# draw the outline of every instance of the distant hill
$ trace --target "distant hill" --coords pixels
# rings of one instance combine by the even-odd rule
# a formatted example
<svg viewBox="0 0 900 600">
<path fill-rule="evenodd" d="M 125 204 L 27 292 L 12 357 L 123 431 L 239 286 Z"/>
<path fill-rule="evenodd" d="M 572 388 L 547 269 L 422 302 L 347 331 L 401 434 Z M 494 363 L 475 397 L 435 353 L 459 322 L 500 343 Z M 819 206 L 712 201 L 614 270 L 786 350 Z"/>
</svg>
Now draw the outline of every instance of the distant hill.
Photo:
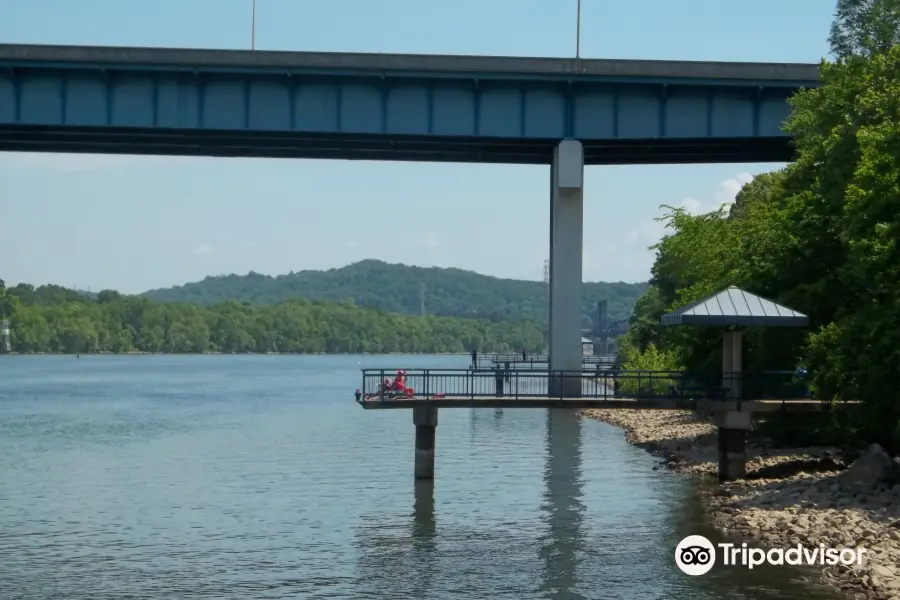
<svg viewBox="0 0 900 600">
<path fill-rule="evenodd" d="M 52 305 L 63 304 L 67 302 L 76 302 L 86 299 L 96 299 L 97 293 L 80 290 L 75 290 L 52 284 L 36 286 L 24 282 L 12 287 L 6 288 L 4 281 L 0 278 L 0 295 L 7 293 L 18 298 L 20 302 L 29 305 Z"/>
<path fill-rule="evenodd" d="M 542 282 L 497 278 L 459 269 L 431 268 L 391 264 L 376 260 L 365 260 L 341 268 L 324 271 L 307 270 L 273 277 L 252 272 L 246 275 L 210 276 L 201 281 L 165 289 L 150 290 L 141 295 L 159 302 L 187 302 L 202 305 L 208 305 L 227 300 L 263 305 L 270 305 L 294 298 L 337 301 L 350 300 L 361 306 L 373 307 L 404 314 L 418 314 L 420 310 L 420 291 L 424 285 L 426 313 L 441 316 L 472 317 L 485 318 L 493 321 L 531 319 L 546 322 L 548 309 L 547 288 Z M 591 327 L 598 300 L 607 299 L 610 320 L 629 319 L 636 301 L 647 288 L 647 283 L 598 283 L 584 283 L 582 308 L 584 327 Z"/>
</svg>

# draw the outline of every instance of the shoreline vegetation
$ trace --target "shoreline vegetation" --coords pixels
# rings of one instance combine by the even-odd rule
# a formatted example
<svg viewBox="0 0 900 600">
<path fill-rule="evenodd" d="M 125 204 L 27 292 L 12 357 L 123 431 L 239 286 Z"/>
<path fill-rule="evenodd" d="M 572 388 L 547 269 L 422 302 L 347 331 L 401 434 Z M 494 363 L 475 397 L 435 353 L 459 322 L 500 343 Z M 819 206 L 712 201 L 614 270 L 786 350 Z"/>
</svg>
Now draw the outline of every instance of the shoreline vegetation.
<svg viewBox="0 0 900 600">
<path fill-rule="evenodd" d="M 104 351 L 77 353 L 63 352 L 14 352 L 0 353 L 0 356 L 70 356 L 83 354 L 87 356 L 450 356 L 469 357 L 471 353 L 465 352 L 410 353 L 402 352 L 386 352 L 380 353 L 358 352 L 335 352 L 301 353 L 297 352 L 291 353 L 283 352 L 206 352 L 184 353 L 136 351 L 118 352 Z"/>
<path fill-rule="evenodd" d="M 54 285 L 34 286 L 23 282 L 9 288 L 0 279 L 0 320 L 10 319 L 12 351 L 23 353 L 106 353 L 233 354 L 380 354 L 403 353 L 430 354 L 534 351 L 544 347 L 548 311 L 546 287 L 542 282 L 498 278 L 460 269 L 424 268 L 369 259 L 328 271 L 305 271 L 274 277 L 257 274 L 219 276 L 165 290 L 153 290 L 137 295 L 125 295 L 109 289 L 96 293 L 77 291 Z M 647 289 L 647 283 L 585 283 L 582 287 L 582 327 L 591 328 L 601 299 L 606 301 L 610 322 L 623 322 L 631 314 L 637 297 Z"/>
<path fill-rule="evenodd" d="M 625 409 L 585 409 L 581 415 L 621 428 L 628 442 L 660 458 L 665 468 L 696 479 L 708 518 L 722 533 L 745 542 L 755 541 L 765 548 L 790 548 L 802 544 L 806 547 L 867 548 L 866 558 L 860 567 L 826 566 L 820 570 L 820 581 L 854 600 L 900 600 L 900 459 L 891 460 L 882 448 L 875 445 L 858 457 L 839 448 L 826 446 L 775 448 L 765 439 L 748 440 L 747 478 L 723 484 L 702 485 L 707 482 L 715 482 L 717 453 L 715 428 L 701 415 L 688 411 L 644 411 Z"/>
<path fill-rule="evenodd" d="M 768 371 L 790 371 L 817 399 L 827 401 L 859 400 L 859 410 L 811 424 L 804 419 L 781 423 L 781 432 L 771 432 L 774 442 L 785 447 L 819 446 L 866 447 L 876 442 L 891 455 L 900 454 L 900 352 L 900 206 L 900 137 L 897 126 L 900 112 L 900 0 L 837 0 L 829 42 L 834 59 L 823 59 L 819 65 L 820 86 L 794 92 L 783 128 L 793 139 L 794 159 L 784 168 L 757 175 L 740 189 L 733 203 L 703 214 L 692 214 L 680 207 L 664 206 L 665 235 L 653 248 L 656 253 L 647 292 L 637 301 L 628 331 L 618 345 L 623 369 L 704 373 L 722 372 L 722 327 L 662 326 L 661 316 L 734 286 L 807 315 L 808 327 L 743 327 L 743 369 L 746 376 Z"/>
<path fill-rule="evenodd" d="M 253 305 L 231 301 L 205 306 L 182 303 L 162 303 L 135 296 L 124 296 L 112 290 L 104 290 L 94 298 L 87 298 L 71 290 L 52 285 L 36 288 L 23 284 L 6 289 L 0 280 L 0 318 L 11 319 L 11 351 L 18 353 L 101 354 L 158 353 L 171 354 L 465 354 L 476 348 L 479 353 L 532 351 L 544 346 L 544 326 L 535 320 L 493 321 L 483 318 L 398 314 L 375 308 L 358 306 L 350 301 L 333 302 L 296 299 L 273 305 Z"/>
<path fill-rule="evenodd" d="M 757 175 L 740 189 L 734 203 L 704 214 L 693 214 L 682 208 L 664 205 L 665 236 L 653 247 L 656 253 L 647 292 L 637 301 L 628 331 L 619 341 L 619 359 L 626 370 L 722 372 L 722 327 L 661 326 L 662 315 L 734 286 L 809 316 L 806 328 L 744 327 L 743 366 L 745 376 L 767 371 L 791 371 L 816 399 L 827 401 L 860 400 L 853 411 L 825 411 L 797 416 L 775 413 L 759 417 L 748 435 L 747 477 L 724 485 L 699 486 L 712 521 L 724 532 L 771 547 L 797 545 L 842 547 L 859 545 L 871 551 L 863 568 L 824 567 L 821 578 L 853 599 L 900 599 L 900 386 L 896 385 L 900 366 L 900 218 L 900 134 L 900 1 L 837 0 L 829 42 L 833 57 L 820 62 L 820 86 L 799 91 L 790 98 L 791 110 L 782 127 L 793 139 L 794 158 L 785 168 Z M 624 428 L 628 441 L 662 457 L 670 469 L 700 477 L 716 472 L 717 437 L 713 426 L 696 413 L 667 411 L 590 410 L 582 414 Z"/>
</svg>

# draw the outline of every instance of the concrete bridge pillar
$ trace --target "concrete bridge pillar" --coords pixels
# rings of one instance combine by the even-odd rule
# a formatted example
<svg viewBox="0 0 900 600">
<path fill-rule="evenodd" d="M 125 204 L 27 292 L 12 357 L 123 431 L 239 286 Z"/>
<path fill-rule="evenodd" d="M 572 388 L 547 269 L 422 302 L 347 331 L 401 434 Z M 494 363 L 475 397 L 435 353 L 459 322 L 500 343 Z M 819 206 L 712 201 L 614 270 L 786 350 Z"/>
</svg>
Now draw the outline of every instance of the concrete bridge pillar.
<svg viewBox="0 0 900 600">
<path fill-rule="evenodd" d="M 751 413 L 747 411 L 732 411 L 719 412 L 713 415 L 713 423 L 718 429 L 718 478 L 720 482 L 731 481 L 744 478 L 746 474 L 746 436 L 751 427 Z"/>
<path fill-rule="evenodd" d="M 583 185 L 584 157 L 582 144 L 576 140 L 564 140 L 555 148 L 551 170 L 550 252 L 549 286 L 550 290 L 549 341 L 549 366 L 550 370 L 581 371 L 581 343 L 583 227 Z M 578 397 L 582 395 L 581 382 L 578 377 L 551 377 L 548 383 L 550 396 Z"/>
<path fill-rule="evenodd" d="M 438 408 L 431 406 L 413 407 L 413 419 L 415 427 L 415 452 L 414 475 L 415 479 L 423 479 L 430 480 L 434 478 L 435 451 L 436 428 L 438 423 Z"/>
</svg>

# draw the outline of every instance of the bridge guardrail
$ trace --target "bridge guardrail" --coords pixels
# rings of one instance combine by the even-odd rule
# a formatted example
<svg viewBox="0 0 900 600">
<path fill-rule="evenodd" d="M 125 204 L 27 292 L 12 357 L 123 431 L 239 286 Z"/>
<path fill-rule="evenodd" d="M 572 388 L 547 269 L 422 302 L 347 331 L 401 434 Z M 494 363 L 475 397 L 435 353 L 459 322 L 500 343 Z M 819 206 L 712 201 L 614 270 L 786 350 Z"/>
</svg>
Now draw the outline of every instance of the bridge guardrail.
<svg viewBox="0 0 900 600">
<path fill-rule="evenodd" d="M 514 398 L 552 398 L 551 389 L 569 390 L 580 385 L 582 398 L 612 399 L 617 398 L 635 398 L 722 399 L 729 397 L 741 400 L 774 399 L 784 400 L 806 398 L 808 394 L 805 387 L 793 380 L 793 373 L 784 371 L 753 374 L 733 374 L 706 376 L 684 371 L 655 371 L 588 369 L 569 371 L 498 369 L 490 371 L 470 369 L 405 369 L 405 385 L 412 390 L 411 395 L 417 398 L 471 398 L 492 396 Z M 389 390 L 398 369 L 362 369 L 361 398 L 388 398 L 397 394 Z"/>
<path fill-rule="evenodd" d="M 491 369 L 500 368 L 538 370 L 548 370 L 549 358 L 547 354 L 527 353 L 491 353 L 482 355 L 476 355 L 474 365 L 478 369 Z M 581 359 L 582 368 L 601 366 L 612 367 L 617 359 L 615 355 L 600 356 L 594 355 L 583 355 Z"/>
</svg>

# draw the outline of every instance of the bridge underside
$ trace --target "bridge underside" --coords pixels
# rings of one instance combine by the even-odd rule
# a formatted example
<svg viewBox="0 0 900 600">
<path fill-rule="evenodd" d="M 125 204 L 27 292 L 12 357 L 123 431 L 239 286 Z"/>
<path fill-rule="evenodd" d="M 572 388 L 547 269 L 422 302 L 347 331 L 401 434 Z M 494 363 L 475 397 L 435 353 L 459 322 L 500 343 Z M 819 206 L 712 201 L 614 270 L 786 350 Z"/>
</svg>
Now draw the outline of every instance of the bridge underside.
<svg viewBox="0 0 900 600">
<path fill-rule="evenodd" d="M 404 135 L 245 131 L 58 125 L 0 125 L 0 151 L 228 157 L 241 157 L 479 163 L 550 164 L 558 139 L 539 139 Z M 792 159 L 793 150 L 790 137 L 771 137 L 693 138 L 583 140 L 585 165 L 729 163 L 765 162 L 786 162 Z"/>
<path fill-rule="evenodd" d="M 563 139 L 580 140 L 586 165 L 670 163 L 781 162 L 792 159 L 790 136 L 781 126 L 791 111 L 789 99 L 798 89 L 817 86 L 817 65 L 597 60 L 302 53 L 0 45 L 0 150 L 244 157 L 551 164 L 555 147 Z"/>
</svg>

